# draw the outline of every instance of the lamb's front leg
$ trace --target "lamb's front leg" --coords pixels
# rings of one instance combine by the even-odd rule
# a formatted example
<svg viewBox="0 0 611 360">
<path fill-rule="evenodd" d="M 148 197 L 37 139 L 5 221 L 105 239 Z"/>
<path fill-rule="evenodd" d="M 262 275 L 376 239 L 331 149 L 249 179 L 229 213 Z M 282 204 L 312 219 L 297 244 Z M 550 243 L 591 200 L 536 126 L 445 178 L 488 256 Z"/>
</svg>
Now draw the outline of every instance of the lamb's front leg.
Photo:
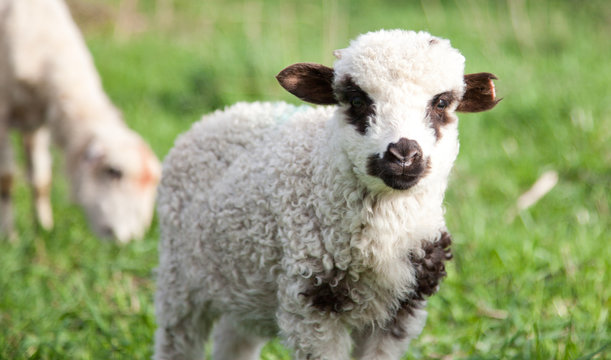
<svg viewBox="0 0 611 360">
<path fill-rule="evenodd" d="M 385 329 L 368 327 L 359 331 L 355 331 L 353 334 L 355 346 L 353 355 L 356 359 L 365 360 L 395 360 L 400 359 L 407 349 L 412 339 L 416 338 L 421 332 L 426 322 L 427 312 L 423 309 L 427 301 L 422 301 L 417 307 L 408 309 L 407 308 L 399 310 L 391 324 L 389 324 Z"/>
<path fill-rule="evenodd" d="M 292 279 L 278 282 L 280 286 L 278 293 L 279 307 L 276 316 L 281 336 L 286 346 L 295 350 L 295 360 L 346 360 L 350 359 L 351 338 L 347 329 L 336 312 L 323 311 L 313 306 L 307 293 L 307 286 L 298 279 Z"/>
<path fill-rule="evenodd" d="M 312 314 L 305 315 L 279 311 L 277 317 L 281 336 L 288 347 L 294 349 L 295 353 L 294 359 L 299 360 L 346 360 L 350 359 L 351 338 L 345 326 L 336 319 L 332 319 Z"/>
<path fill-rule="evenodd" d="M 452 258 L 450 247 L 451 243 L 451 235 L 443 230 L 438 238 L 433 241 L 423 241 L 421 250 L 411 254 L 409 260 L 416 271 L 416 283 L 413 291 L 401 300 L 401 305 L 394 317 L 384 328 L 368 328 L 355 332 L 354 336 L 356 344 L 354 354 L 357 359 L 366 360 L 393 360 L 401 358 L 408 346 L 411 340 L 419 335 L 425 325 L 427 314 L 424 309 L 426 305 L 426 298 L 434 294 L 438 289 L 441 279 L 446 276 L 445 262 Z"/>
<path fill-rule="evenodd" d="M 47 127 L 43 126 L 32 132 L 24 134 L 24 145 L 28 168 L 28 179 L 34 195 L 34 202 L 38 223 L 46 230 L 50 230 L 53 226 L 53 218 L 50 200 L 52 161 L 50 151 L 50 133 Z"/>
</svg>

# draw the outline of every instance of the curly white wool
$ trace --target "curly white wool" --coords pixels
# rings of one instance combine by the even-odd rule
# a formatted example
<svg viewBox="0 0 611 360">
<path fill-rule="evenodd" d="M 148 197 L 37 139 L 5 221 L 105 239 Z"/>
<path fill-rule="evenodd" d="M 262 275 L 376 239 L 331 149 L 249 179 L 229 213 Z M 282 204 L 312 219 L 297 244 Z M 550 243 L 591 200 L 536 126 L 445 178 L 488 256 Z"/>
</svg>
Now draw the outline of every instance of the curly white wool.
<svg viewBox="0 0 611 360">
<path fill-rule="evenodd" d="M 366 131 L 359 132 L 347 118 L 348 104 L 325 107 L 296 107 L 283 103 L 240 103 L 204 117 L 178 139 L 165 160 L 158 199 L 161 234 L 156 300 L 157 328 L 155 344 L 155 359 L 188 359 L 201 357 L 202 345 L 216 319 L 221 319 L 215 330 L 214 359 L 256 359 L 264 341 L 279 334 L 299 359 L 349 360 L 352 338 L 356 339 L 354 353 L 359 359 L 394 359 L 400 357 L 410 340 L 419 334 L 425 322 L 424 301 L 401 320 L 397 315 L 402 303 L 416 288 L 416 270 L 409 260 L 410 254 L 423 257 L 422 242 L 435 242 L 445 230 L 442 203 L 450 170 L 458 152 L 456 103 L 452 103 L 447 122 L 437 135 L 430 123 L 430 99 L 440 92 L 451 92 L 459 101 L 465 89 L 463 78 L 464 58 L 446 41 L 427 34 L 396 30 L 364 34 L 336 54 L 333 89 L 337 92 L 349 79 L 373 99 L 376 116 L 368 118 Z M 387 147 L 408 137 L 418 142 L 429 166 L 418 183 L 408 189 L 393 189 L 372 172 L 368 163 L 388 152 Z M 330 289 L 334 303 L 322 304 L 327 296 L 324 289 Z M 393 322 L 402 322 L 393 336 Z"/>
<path fill-rule="evenodd" d="M 120 115 L 104 92 L 92 58 L 79 31 L 62 0 L 0 0 L 0 103 L 0 182 L 2 194 L 0 201 L 0 234 L 13 232 L 10 192 L 14 169 L 9 131 L 13 127 L 23 134 L 29 166 L 29 178 L 33 190 L 38 220 L 42 227 L 49 229 L 53 224 L 49 195 L 51 183 L 51 158 L 48 149 L 51 137 L 64 150 L 74 198 L 85 210 L 92 227 L 99 235 L 112 236 L 123 242 L 135 237 L 141 237 L 150 224 L 153 215 L 156 186 L 160 176 L 160 163 L 142 138 L 126 126 Z"/>
</svg>

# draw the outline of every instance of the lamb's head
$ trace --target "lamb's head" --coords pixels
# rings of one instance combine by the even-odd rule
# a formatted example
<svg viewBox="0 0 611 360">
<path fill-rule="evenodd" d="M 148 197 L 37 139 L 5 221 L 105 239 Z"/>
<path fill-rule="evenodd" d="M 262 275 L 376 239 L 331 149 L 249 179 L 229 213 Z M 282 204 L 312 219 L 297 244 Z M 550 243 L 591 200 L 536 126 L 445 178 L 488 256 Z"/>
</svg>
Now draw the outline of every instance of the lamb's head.
<svg viewBox="0 0 611 360">
<path fill-rule="evenodd" d="M 124 242 L 141 237 L 149 226 L 153 215 L 156 190 L 161 171 L 160 163 L 147 144 L 137 134 L 123 126 L 113 125 L 96 131 L 92 137 L 76 153 L 68 167 L 75 201 L 83 206 L 91 227 L 98 235 Z"/>
<path fill-rule="evenodd" d="M 340 149 L 351 161 L 356 174 L 371 191 L 409 190 L 424 186 L 428 183 L 439 183 L 444 186 L 458 151 L 457 111 L 470 112 L 489 110 L 496 105 L 493 82 L 494 75 L 487 73 L 464 75 L 464 57 L 446 40 L 434 37 L 427 33 L 398 30 L 386 31 L 382 30 L 361 35 L 346 48 L 335 52 L 337 59 L 333 68 L 311 63 L 299 63 L 286 68 L 277 77 L 283 87 L 303 100 L 317 104 L 337 104 L 338 108 L 334 117 L 336 136 Z"/>
</svg>

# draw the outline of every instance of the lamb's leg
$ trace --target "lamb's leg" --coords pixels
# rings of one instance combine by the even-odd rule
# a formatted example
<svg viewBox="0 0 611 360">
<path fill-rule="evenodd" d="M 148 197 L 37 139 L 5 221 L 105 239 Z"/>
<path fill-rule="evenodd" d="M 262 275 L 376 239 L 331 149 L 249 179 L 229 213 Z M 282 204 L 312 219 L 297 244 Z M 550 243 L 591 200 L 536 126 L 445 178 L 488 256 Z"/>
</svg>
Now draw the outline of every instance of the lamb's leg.
<svg viewBox="0 0 611 360">
<path fill-rule="evenodd" d="M 384 329 L 366 329 L 355 334 L 355 341 L 357 345 L 354 352 L 356 359 L 399 359 L 406 350 L 411 340 L 420 334 L 425 324 L 427 314 L 424 308 L 426 304 L 426 297 L 433 295 L 437 291 L 440 281 L 446 276 L 445 263 L 453 257 L 450 250 L 451 236 L 446 231 L 442 231 L 437 239 L 430 241 L 423 241 L 421 252 L 415 253 L 410 256 L 410 261 L 416 272 L 416 285 L 413 292 L 406 298 L 401 300 L 401 306 L 393 320 L 386 325 Z"/>
<path fill-rule="evenodd" d="M 38 223 L 46 230 L 50 230 L 53 226 L 53 218 L 50 200 L 52 161 L 50 151 L 50 133 L 47 127 L 43 126 L 34 131 L 24 134 L 24 143 L 28 172 L 28 179 L 34 195 L 34 204 Z"/>
<path fill-rule="evenodd" d="M 212 357 L 215 360 L 255 360 L 259 359 L 259 354 L 267 339 L 243 333 L 237 325 L 227 317 L 223 317 L 215 326 L 214 331 L 214 339 Z"/>
<path fill-rule="evenodd" d="M 345 326 L 336 318 L 330 314 L 323 314 L 316 312 L 301 314 L 290 313 L 280 310 L 277 315 L 281 335 L 287 346 L 295 350 L 295 360 L 346 360 L 350 359 L 351 338 Z"/>
<path fill-rule="evenodd" d="M 409 311 L 400 311 L 396 318 L 388 328 L 383 329 L 375 328 L 377 329 L 368 328 L 353 334 L 355 346 L 354 353 L 355 358 L 361 360 L 395 360 L 400 359 L 407 349 L 411 340 L 418 336 L 421 332 L 425 324 L 427 315 L 426 311 L 421 309 L 413 309 Z"/>
<path fill-rule="evenodd" d="M 214 319 L 210 317 L 208 313 L 204 312 L 200 312 L 196 314 L 191 313 L 174 323 L 166 325 L 158 315 L 158 327 L 155 333 L 155 339 L 154 360 L 190 360 L 203 359 L 205 355 L 204 350 L 205 343 L 208 338 Z"/>
<path fill-rule="evenodd" d="M 193 299 L 204 299 L 204 294 L 194 294 L 188 284 L 187 276 L 184 276 L 182 264 L 183 258 L 178 255 L 180 251 L 168 245 L 179 241 L 165 234 L 170 230 L 170 226 L 162 228 L 160 243 L 160 263 L 158 268 L 157 285 L 155 296 L 155 309 L 158 328 L 155 333 L 154 355 L 153 360 L 192 360 L 204 358 L 204 346 L 209 336 L 215 317 L 210 310 L 210 303 L 205 301 L 194 303 Z"/>
<path fill-rule="evenodd" d="M 4 118 L 0 117 L 0 237 L 7 237 L 12 241 L 15 237 L 13 220 L 12 199 L 12 190 L 14 169 L 13 156 L 8 126 Z"/>
</svg>

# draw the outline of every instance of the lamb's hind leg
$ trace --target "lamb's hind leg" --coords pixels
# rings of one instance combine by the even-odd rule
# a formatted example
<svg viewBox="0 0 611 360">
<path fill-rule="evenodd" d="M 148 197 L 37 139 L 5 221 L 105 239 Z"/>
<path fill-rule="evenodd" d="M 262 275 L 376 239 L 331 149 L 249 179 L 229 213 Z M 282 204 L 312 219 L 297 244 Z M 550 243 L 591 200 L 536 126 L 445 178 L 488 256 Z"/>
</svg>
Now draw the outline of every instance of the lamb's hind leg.
<svg viewBox="0 0 611 360">
<path fill-rule="evenodd" d="M 212 358 L 215 360 L 255 360 L 259 359 L 260 351 L 268 339 L 244 333 L 236 323 L 232 321 L 229 317 L 225 316 L 215 325 L 214 332 L 213 354 Z"/>
<path fill-rule="evenodd" d="M 207 312 L 199 312 L 196 314 L 188 314 L 175 322 L 167 323 L 158 315 L 158 327 L 155 333 L 155 339 L 154 360 L 190 360 L 203 359 L 205 355 L 204 350 L 205 343 L 208 338 L 214 320 Z"/>
<path fill-rule="evenodd" d="M 350 360 L 349 351 L 351 344 L 350 336 L 344 325 L 337 319 L 330 319 L 330 315 L 313 312 L 302 314 L 287 313 L 287 312 L 280 310 L 277 315 L 280 328 L 280 333 L 284 339 L 285 344 L 294 349 L 295 353 L 294 359 L 299 360 Z"/>
<path fill-rule="evenodd" d="M 50 198 L 52 162 L 50 151 L 50 133 L 47 127 L 43 126 L 31 132 L 24 134 L 24 143 L 28 172 L 28 178 L 34 197 L 34 204 L 38 223 L 46 230 L 50 230 L 53 226 L 53 219 Z"/>
<path fill-rule="evenodd" d="M 210 302 L 193 300 L 205 298 L 204 294 L 195 294 L 187 284 L 188 280 L 177 263 L 183 259 L 172 260 L 169 248 L 163 246 L 174 243 L 175 239 L 165 237 L 162 229 L 160 265 L 158 269 L 157 286 L 155 297 L 155 309 L 158 328 L 155 333 L 154 360 L 192 360 L 204 358 L 204 346 L 209 336 L 214 321 L 216 317 L 210 310 Z"/>
<path fill-rule="evenodd" d="M 12 191 L 14 167 L 14 162 L 8 126 L 1 113 L 0 115 L 0 237 L 7 237 L 12 240 L 15 236 L 13 220 L 12 199 Z"/>
</svg>

